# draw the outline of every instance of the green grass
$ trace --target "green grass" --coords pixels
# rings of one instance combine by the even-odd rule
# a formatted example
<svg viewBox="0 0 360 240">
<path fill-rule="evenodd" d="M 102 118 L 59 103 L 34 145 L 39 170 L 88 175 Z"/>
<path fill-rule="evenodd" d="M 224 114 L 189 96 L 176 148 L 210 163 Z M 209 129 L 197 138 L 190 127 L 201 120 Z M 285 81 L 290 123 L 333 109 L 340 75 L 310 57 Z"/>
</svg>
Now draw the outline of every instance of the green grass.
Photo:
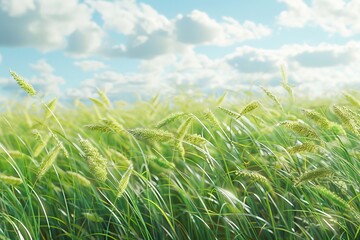
<svg viewBox="0 0 360 240">
<path fill-rule="evenodd" d="M 0 118 L 0 239 L 355 239 L 360 238 L 360 115 L 355 95 L 345 94 L 332 101 L 324 99 L 308 100 L 297 98 L 290 86 L 285 84 L 286 89 L 291 95 L 280 98 L 265 90 L 263 95 L 228 101 L 229 96 L 201 99 L 192 98 L 184 94 L 171 99 L 160 100 L 158 95 L 149 101 L 139 101 L 133 104 L 111 103 L 103 92 L 99 91 L 99 99 L 90 99 L 94 104 L 88 106 L 78 102 L 74 108 L 63 108 L 55 99 L 46 103 L 36 95 L 31 106 L 19 103 L 7 105 Z M 16 74 L 16 80 L 28 89 L 29 96 L 36 91 Z"/>
</svg>

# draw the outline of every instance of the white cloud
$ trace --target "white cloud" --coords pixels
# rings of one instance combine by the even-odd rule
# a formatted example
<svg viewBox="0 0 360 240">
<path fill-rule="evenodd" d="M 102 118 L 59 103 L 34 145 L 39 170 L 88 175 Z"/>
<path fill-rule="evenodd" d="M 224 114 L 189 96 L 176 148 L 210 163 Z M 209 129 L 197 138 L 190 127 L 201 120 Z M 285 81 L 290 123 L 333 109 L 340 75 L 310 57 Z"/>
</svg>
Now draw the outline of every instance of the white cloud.
<svg viewBox="0 0 360 240">
<path fill-rule="evenodd" d="M 1 7 L 0 10 L 0 45 L 5 46 L 30 47 L 36 48 L 45 51 L 55 50 L 65 48 L 68 44 L 69 50 L 75 54 L 80 52 L 81 54 L 90 53 L 100 46 L 100 41 L 102 38 L 103 33 L 101 29 L 92 19 L 92 9 L 84 3 L 79 2 L 76 0 L 66 0 L 68 1 L 54 0 L 49 1 L 47 0 L 20 1 L 14 0 L 0 0 Z M 78 40 L 83 41 L 80 47 Z"/>
<path fill-rule="evenodd" d="M 90 0 L 86 2 L 95 9 L 95 10 L 99 12 L 106 28 L 113 30 L 117 32 L 125 35 L 140 34 L 149 34 L 153 32 L 158 30 L 165 29 L 170 23 L 168 19 L 164 16 L 160 14 L 150 6 L 146 4 L 142 3 L 138 3 L 134 0 L 107 1 L 101 0 Z"/>
<path fill-rule="evenodd" d="M 333 67 L 341 65 L 348 65 L 354 63 L 360 59 L 360 42 L 349 42 L 345 45 L 323 44 L 319 44 L 317 47 L 304 45 L 292 48 L 299 48 L 296 53 L 291 55 L 289 59 L 295 62 L 304 67 L 313 68 Z"/>
<path fill-rule="evenodd" d="M 278 71 L 278 67 L 282 61 L 281 55 L 276 54 L 275 51 L 271 50 L 259 49 L 247 46 L 243 46 L 245 47 L 237 48 L 234 53 L 230 54 L 226 57 L 226 61 L 235 69 L 243 73 L 273 73 Z"/>
<path fill-rule="evenodd" d="M 116 37 L 108 42 L 118 42 L 115 44 L 106 44 L 98 51 L 108 57 L 127 57 L 132 58 L 147 59 L 162 55 L 188 52 L 193 48 L 200 45 L 213 45 L 218 46 L 229 45 L 247 40 L 258 39 L 269 35 L 271 31 L 268 27 L 248 21 L 242 24 L 230 17 L 223 17 L 222 21 L 217 21 L 211 18 L 204 12 L 196 10 L 185 16 L 179 14 L 175 19 L 170 19 L 160 14 L 149 5 L 142 3 L 138 3 L 134 0 L 120 1 L 89 0 L 87 2 L 95 11 L 99 13 L 104 23 L 105 28 L 126 37 L 126 43 L 116 41 Z"/>
<path fill-rule="evenodd" d="M 83 60 L 85 61 L 80 61 L 74 62 L 74 65 L 78 66 L 81 70 L 85 72 L 96 71 L 106 68 L 108 67 L 102 62 L 93 60 Z"/>
<path fill-rule="evenodd" d="M 314 46 L 295 44 L 285 45 L 278 49 L 264 49 L 245 46 L 237 48 L 235 52 L 214 60 L 193 50 L 180 55 L 172 54 L 157 56 L 150 60 L 142 60 L 137 71 L 121 73 L 110 71 L 98 72 L 84 82 L 81 88 L 89 96 L 96 96 L 96 87 L 107 90 L 110 97 L 126 96 L 126 94 L 135 92 L 144 95 L 154 95 L 158 92 L 165 93 L 174 93 L 181 89 L 200 90 L 204 92 L 209 92 L 224 89 L 237 92 L 260 85 L 278 90 L 281 80 L 280 65 L 285 63 L 287 65 L 290 84 L 294 86 L 297 94 L 302 94 L 314 97 L 325 94 L 329 95 L 334 94 L 346 87 L 353 87 L 360 83 L 358 66 L 360 62 L 360 42 L 349 42 L 343 45 L 329 44 L 321 44 Z M 83 91 L 72 90 L 72 95 L 81 96 Z"/>
<path fill-rule="evenodd" d="M 43 60 L 39 60 L 35 63 L 30 65 L 32 69 L 33 69 L 40 73 L 45 74 L 51 74 L 54 70 L 54 68 L 44 60 L 42 59 Z"/>
<path fill-rule="evenodd" d="M 272 31 L 267 27 L 250 21 L 246 21 L 242 24 L 236 20 L 230 17 L 223 17 L 223 21 L 219 22 L 211 18 L 204 12 L 195 10 L 186 16 L 178 16 L 175 22 L 175 33 L 178 41 L 185 43 L 194 45 L 198 44 L 221 45 L 229 45 L 247 40 L 258 39 L 269 35 Z"/>
<path fill-rule="evenodd" d="M 48 63 L 44 60 L 40 60 L 35 63 L 30 65 L 32 69 L 34 69 L 37 73 L 31 77 L 29 81 L 34 87 L 37 91 L 41 92 L 46 95 L 50 95 L 61 96 L 63 95 L 60 86 L 64 84 L 65 84 L 65 80 L 61 77 L 55 74 L 54 72 L 54 68 Z"/>
<path fill-rule="evenodd" d="M 76 0 L 25 0 L 23 5 L 17 0 L 0 0 L 0 46 L 32 47 L 45 51 L 63 49 L 72 56 L 81 57 L 100 55 L 108 57 L 121 57 L 147 59 L 162 55 L 178 53 L 187 53 L 198 46 L 205 45 L 219 46 L 230 45 L 248 40 L 258 39 L 269 35 L 271 31 L 268 27 L 249 21 L 242 23 L 230 17 L 224 17 L 220 20 L 216 20 L 207 15 L 207 13 L 195 10 L 186 15 L 179 15 L 171 20 L 159 13 L 149 5 L 132 0 L 118 0 L 114 1 L 96 0 L 88 0 L 84 1 Z M 100 15 L 101 20 L 94 22 L 93 17 Z"/>
<path fill-rule="evenodd" d="M 278 18 L 278 24 L 289 27 L 303 27 L 310 24 L 316 24 L 326 31 L 332 34 L 339 34 L 346 37 L 352 36 L 360 33 L 360 15 L 358 14 L 360 11 L 360 1 L 356 0 L 312 0 L 310 4 L 303 0 L 277 0 L 284 3 L 287 5 L 287 9 L 281 12 Z"/>
<path fill-rule="evenodd" d="M 222 28 L 217 22 L 209 17 L 206 13 L 196 10 L 186 16 L 179 16 L 175 21 L 175 33 L 178 41 L 189 44 L 200 44 L 214 41 L 221 32 Z"/>
<path fill-rule="evenodd" d="M 81 89 L 86 89 L 87 96 L 94 96 L 97 88 L 105 89 L 110 97 L 124 96 L 124 94 L 137 93 L 145 96 L 154 95 L 159 92 L 163 94 L 173 93 L 179 90 L 180 88 L 185 89 L 185 85 L 189 89 L 198 89 L 207 92 L 219 86 L 223 88 L 225 81 L 235 80 L 236 75 L 236 71 L 231 68 L 226 62 L 219 60 L 213 60 L 204 55 L 198 54 L 192 51 L 182 55 L 166 55 L 158 56 L 150 60 L 142 60 L 139 67 L 138 71 L 121 74 L 119 73 L 106 71 L 102 73 L 97 73 L 90 79 L 84 81 Z M 80 97 L 82 92 L 75 90 L 70 90 L 69 95 Z"/>
<path fill-rule="evenodd" d="M 33 10 L 35 8 L 35 4 L 33 0 L 24 0 L 20 1 L 6 0 L 2 0 L 0 3 L 0 8 L 6 12 L 8 12 L 10 16 L 19 16 L 23 14 L 29 10 Z"/>
<path fill-rule="evenodd" d="M 360 42 L 351 41 L 346 44 L 342 45 L 324 43 L 314 46 L 295 44 L 291 44 L 285 45 L 278 49 L 271 50 L 248 47 L 244 47 L 238 48 L 236 52 L 225 57 L 226 61 L 235 69 L 239 72 L 239 81 L 248 82 L 252 82 L 257 85 L 260 84 L 274 86 L 278 86 L 281 80 L 279 66 L 284 63 L 287 65 L 289 79 L 292 85 L 296 86 L 296 93 L 312 96 L 327 95 L 332 95 L 345 88 L 350 86 L 354 87 L 360 83 L 358 66 L 360 63 Z"/>
<path fill-rule="evenodd" d="M 278 23 L 281 25 L 291 27 L 303 27 L 311 18 L 311 10 L 309 6 L 302 0 L 279 0 L 277 1 L 282 2 L 286 4 L 288 9 L 287 8 L 284 12 L 283 10 L 278 17 Z"/>
<path fill-rule="evenodd" d="M 94 23 L 90 23 L 89 25 L 81 29 L 78 29 L 72 33 L 69 37 L 68 41 L 67 50 L 70 54 L 80 57 L 82 57 L 87 56 L 91 54 L 95 54 L 96 52 L 99 48 L 101 46 L 104 35 L 103 31 L 101 29 L 98 25 Z"/>
</svg>

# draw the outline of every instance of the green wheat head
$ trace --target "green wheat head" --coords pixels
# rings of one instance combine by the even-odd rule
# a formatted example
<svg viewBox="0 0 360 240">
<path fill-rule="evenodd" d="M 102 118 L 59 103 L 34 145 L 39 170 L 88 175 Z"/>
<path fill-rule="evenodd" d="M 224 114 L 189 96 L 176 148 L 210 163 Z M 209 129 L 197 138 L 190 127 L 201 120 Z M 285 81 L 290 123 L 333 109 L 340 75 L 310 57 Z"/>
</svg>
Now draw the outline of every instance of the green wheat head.
<svg viewBox="0 0 360 240">
<path fill-rule="evenodd" d="M 86 187 L 90 187 L 91 186 L 91 182 L 85 177 L 78 173 L 70 171 L 68 171 L 65 173 L 74 179 L 74 181 L 75 181 L 79 183 L 81 185 Z"/>
<path fill-rule="evenodd" d="M 352 105 L 357 108 L 360 108 L 360 102 L 354 97 L 350 94 L 345 92 L 343 94 L 346 100 Z"/>
<path fill-rule="evenodd" d="M 237 170 L 235 174 L 238 176 L 250 178 L 251 179 L 262 184 L 262 185 L 266 187 L 266 189 L 272 193 L 274 191 L 271 183 L 270 180 L 261 174 L 257 172 L 253 171 L 245 170 Z"/>
<path fill-rule="evenodd" d="M 282 105 L 277 97 L 272 93 L 268 90 L 262 87 L 261 88 L 266 95 L 277 105 L 278 105 L 281 110 L 283 110 L 283 109 Z"/>
<path fill-rule="evenodd" d="M 295 184 L 295 186 L 297 186 L 307 181 L 315 180 L 315 179 L 327 177 L 335 173 L 334 172 L 332 169 L 326 168 L 316 168 L 318 169 L 311 170 L 302 174 L 299 178 Z"/>
<path fill-rule="evenodd" d="M 172 113 L 166 117 L 156 124 L 156 127 L 159 128 L 160 128 L 169 124 L 179 119 L 188 115 L 189 115 L 189 113 L 181 112 L 174 112 L 176 113 Z"/>
<path fill-rule="evenodd" d="M 136 138 L 142 140 L 151 140 L 159 142 L 166 142 L 170 141 L 174 139 L 174 135 L 170 132 L 158 129 L 151 129 L 141 128 L 137 128 L 135 129 L 131 129 L 127 131 Z"/>
<path fill-rule="evenodd" d="M 10 71 L 10 73 L 13 78 L 21 88 L 31 96 L 35 96 L 37 94 L 35 90 L 32 85 L 27 82 L 15 72 L 14 71 Z"/>
<path fill-rule="evenodd" d="M 122 196 L 126 189 L 129 183 L 129 181 L 133 171 L 133 165 L 130 165 L 119 182 L 118 191 L 117 196 L 118 198 Z"/>
<path fill-rule="evenodd" d="M 57 144 L 49 153 L 42 161 L 39 168 L 37 176 L 38 180 L 39 179 L 45 174 L 54 163 L 59 153 L 61 148 L 60 144 Z"/>
<path fill-rule="evenodd" d="M 23 182 L 21 178 L 16 177 L 7 175 L 0 173 L 0 182 L 3 182 L 5 184 L 15 186 L 21 185 Z"/>
<path fill-rule="evenodd" d="M 206 119 L 212 126 L 220 129 L 221 127 L 219 120 L 215 117 L 214 113 L 210 110 L 206 110 L 208 111 L 205 111 L 203 117 L 204 115 L 204 119 Z"/>
<path fill-rule="evenodd" d="M 90 171 L 91 171 L 100 182 L 105 182 L 107 178 L 107 161 L 91 143 L 87 140 L 80 139 L 80 144 L 85 154 L 85 157 L 88 163 Z"/>
<path fill-rule="evenodd" d="M 280 125 L 285 127 L 300 135 L 305 137 L 319 140 L 319 136 L 317 134 L 313 129 L 306 125 L 297 121 L 283 121 L 285 122 L 281 122 Z"/>
<path fill-rule="evenodd" d="M 288 151 L 290 154 L 294 154 L 304 152 L 310 152 L 315 153 L 319 150 L 319 146 L 311 143 L 303 143 L 299 145 L 297 145 L 288 149 Z"/>
</svg>

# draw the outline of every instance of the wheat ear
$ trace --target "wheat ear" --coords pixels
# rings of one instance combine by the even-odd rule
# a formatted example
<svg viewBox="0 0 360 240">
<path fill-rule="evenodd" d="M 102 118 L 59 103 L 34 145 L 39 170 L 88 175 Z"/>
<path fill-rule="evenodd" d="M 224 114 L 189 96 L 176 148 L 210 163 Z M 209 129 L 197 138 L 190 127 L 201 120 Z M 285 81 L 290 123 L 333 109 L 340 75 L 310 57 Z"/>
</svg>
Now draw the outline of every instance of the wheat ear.
<svg viewBox="0 0 360 240">
<path fill-rule="evenodd" d="M 85 153 L 85 157 L 88 163 L 90 171 L 91 171 L 100 182 L 105 182 L 107 178 L 107 161 L 89 141 L 81 139 L 80 142 L 81 146 Z"/>
<path fill-rule="evenodd" d="M 304 182 L 314 180 L 319 178 L 323 178 L 333 174 L 334 172 L 333 170 L 326 168 L 316 168 L 318 169 L 311 170 L 302 174 L 299 178 L 295 184 L 296 187 Z"/>
<path fill-rule="evenodd" d="M 143 140 L 151 140 L 159 142 L 166 142 L 170 141 L 174 139 L 174 135 L 170 132 L 158 129 L 151 129 L 141 128 L 137 128 L 135 129 L 131 129 L 127 131 L 134 136 L 136 138 Z"/>
<path fill-rule="evenodd" d="M 156 127 L 159 128 L 160 128 L 169 124 L 185 116 L 189 115 L 189 113 L 181 112 L 175 112 L 177 113 L 172 113 L 166 117 L 156 124 Z"/>
<path fill-rule="evenodd" d="M 0 173 L 0 181 L 8 185 L 17 186 L 22 184 L 23 182 L 21 178 L 13 177 L 15 176 L 10 176 Z"/>
<path fill-rule="evenodd" d="M 14 71 L 10 71 L 10 73 L 13 78 L 21 88 L 31 96 L 35 96 L 37 94 L 35 90 L 32 85 L 27 82 L 15 72 Z"/>
<path fill-rule="evenodd" d="M 61 148 L 60 144 L 59 144 L 57 145 L 56 145 L 42 161 L 39 168 L 37 176 L 38 180 L 39 179 L 44 175 L 53 164 L 55 161 L 58 155 Z"/>
<path fill-rule="evenodd" d="M 124 174 L 119 183 L 118 192 L 117 196 L 118 198 L 122 196 L 126 189 L 129 183 L 130 178 L 132 174 L 133 169 L 133 165 L 131 164 L 128 168 L 126 172 Z"/>
<path fill-rule="evenodd" d="M 70 176 L 80 184 L 86 187 L 87 187 L 91 186 L 91 182 L 86 178 L 80 174 L 75 172 L 69 171 L 67 171 L 66 174 L 68 174 Z"/>
<path fill-rule="evenodd" d="M 300 135 L 305 137 L 319 140 L 319 137 L 315 131 L 308 126 L 304 124 L 297 121 L 284 121 L 279 124 L 291 130 Z"/>
</svg>

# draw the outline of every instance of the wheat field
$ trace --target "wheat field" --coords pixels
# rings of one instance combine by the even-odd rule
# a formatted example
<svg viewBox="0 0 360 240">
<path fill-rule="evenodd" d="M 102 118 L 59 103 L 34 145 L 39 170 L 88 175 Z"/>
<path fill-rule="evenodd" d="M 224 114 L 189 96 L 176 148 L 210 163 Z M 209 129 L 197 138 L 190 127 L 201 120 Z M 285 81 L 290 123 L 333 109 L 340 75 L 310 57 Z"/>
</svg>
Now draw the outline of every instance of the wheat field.
<svg viewBox="0 0 360 240">
<path fill-rule="evenodd" d="M 297 96 L 295 91 L 284 78 L 282 84 L 288 95 L 277 96 L 265 88 L 259 88 L 262 94 L 229 100 L 229 96 L 197 98 L 191 98 L 185 94 L 166 99 L 157 96 L 147 101 L 138 101 L 134 103 L 111 102 L 104 92 L 99 91 L 99 97 L 90 99 L 93 104 L 85 104 L 79 101 L 71 107 L 65 107 L 56 100 L 44 101 L 30 84 L 15 72 L 10 72 L 13 78 L 32 100 L 27 104 L 28 99 L 21 102 L 3 104 L 0 121 L 0 239 L 352 239 L 360 239 L 360 103 L 355 92 L 346 92 L 332 99 L 307 100 Z"/>
</svg>

